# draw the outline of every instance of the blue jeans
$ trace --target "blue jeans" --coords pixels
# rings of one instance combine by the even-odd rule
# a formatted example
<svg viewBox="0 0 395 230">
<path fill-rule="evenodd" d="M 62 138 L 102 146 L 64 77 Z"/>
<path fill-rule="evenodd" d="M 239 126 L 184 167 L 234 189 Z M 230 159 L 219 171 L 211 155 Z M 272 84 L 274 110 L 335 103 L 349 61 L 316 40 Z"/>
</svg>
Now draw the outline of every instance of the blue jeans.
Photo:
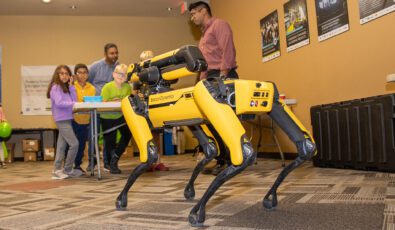
<svg viewBox="0 0 395 230">
<path fill-rule="evenodd" d="M 79 124 L 73 120 L 72 124 L 74 132 L 79 142 L 78 151 L 75 160 L 74 165 L 75 163 L 75 168 L 80 168 L 80 166 L 82 163 L 82 159 L 84 155 L 85 146 L 89 136 L 89 124 Z M 90 144 L 88 150 L 89 154 L 88 152 L 89 159 L 90 158 L 92 150 L 91 152 Z"/>
</svg>

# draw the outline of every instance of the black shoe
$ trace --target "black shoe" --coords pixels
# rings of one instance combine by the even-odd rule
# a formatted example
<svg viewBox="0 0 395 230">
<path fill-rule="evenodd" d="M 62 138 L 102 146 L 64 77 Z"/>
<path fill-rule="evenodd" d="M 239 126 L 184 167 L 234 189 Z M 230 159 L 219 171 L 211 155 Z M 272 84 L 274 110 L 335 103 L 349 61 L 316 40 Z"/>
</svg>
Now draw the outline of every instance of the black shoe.
<svg viewBox="0 0 395 230">
<path fill-rule="evenodd" d="M 109 172 L 110 170 L 110 165 L 105 163 L 104 166 L 104 171 L 105 171 Z"/>
<path fill-rule="evenodd" d="M 217 164 L 212 170 L 211 174 L 215 176 L 216 176 L 226 168 L 226 164 L 220 165 L 221 164 Z"/>
<path fill-rule="evenodd" d="M 111 160 L 110 163 L 110 173 L 113 174 L 121 174 L 121 170 L 118 168 L 118 164 L 119 158 L 116 154 L 112 154 Z"/>
</svg>

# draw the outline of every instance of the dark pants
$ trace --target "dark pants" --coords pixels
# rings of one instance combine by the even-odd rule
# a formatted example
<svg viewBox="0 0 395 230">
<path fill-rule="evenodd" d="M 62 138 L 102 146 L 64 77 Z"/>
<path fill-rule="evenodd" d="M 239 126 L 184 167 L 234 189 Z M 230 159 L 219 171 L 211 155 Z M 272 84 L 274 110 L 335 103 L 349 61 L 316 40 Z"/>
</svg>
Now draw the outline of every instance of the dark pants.
<svg viewBox="0 0 395 230">
<path fill-rule="evenodd" d="M 207 126 L 214 136 L 217 142 L 219 147 L 220 153 L 215 159 L 217 160 L 217 165 L 231 164 L 230 163 L 230 154 L 229 150 L 217 132 L 211 124 Z M 237 79 L 239 78 L 235 68 L 234 68 L 230 70 L 225 78 L 226 79 Z M 220 76 L 220 70 L 210 70 L 209 69 L 207 78 L 221 77 Z"/>
<path fill-rule="evenodd" d="M 236 68 L 232 68 L 234 69 L 230 69 L 228 73 L 225 77 L 225 79 L 239 79 L 238 73 L 236 72 Z M 208 70 L 207 74 L 207 78 L 221 77 L 220 76 L 220 70 Z"/>
<path fill-rule="evenodd" d="M 107 160 L 110 161 L 111 160 L 111 156 L 112 154 L 116 154 L 119 158 L 124 152 L 131 138 L 131 133 L 127 125 L 125 124 L 125 125 L 119 128 L 118 129 L 106 134 L 104 134 L 105 148 L 104 146 L 105 152 L 107 156 Z M 114 119 L 105 119 L 101 118 L 102 128 L 104 133 L 107 130 L 119 125 L 125 123 L 124 117 L 120 117 L 122 118 Z M 117 130 L 119 130 L 121 134 L 121 138 L 117 146 L 116 142 L 116 138 Z"/>
<path fill-rule="evenodd" d="M 89 134 L 89 124 L 78 124 L 77 122 L 73 121 L 72 124 L 74 132 L 79 142 L 78 151 L 74 162 L 75 166 L 73 167 L 78 168 L 80 168 L 81 163 L 82 165 L 82 161 L 84 154 L 85 147 L 86 145 L 86 141 L 88 140 Z M 88 156 L 91 156 L 91 149 L 89 146 L 88 150 L 89 152 Z"/>
</svg>

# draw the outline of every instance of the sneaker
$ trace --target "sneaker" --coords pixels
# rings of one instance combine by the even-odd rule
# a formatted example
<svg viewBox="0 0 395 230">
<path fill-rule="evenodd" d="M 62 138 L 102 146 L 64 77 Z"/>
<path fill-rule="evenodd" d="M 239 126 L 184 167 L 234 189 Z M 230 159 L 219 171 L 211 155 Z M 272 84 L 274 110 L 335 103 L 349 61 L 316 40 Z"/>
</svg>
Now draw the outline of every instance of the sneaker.
<svg viewBox="0 0 395 230">
<path fill-rule="evenodd" d="M 86 174 L 86 170 L 85 172 L 80 166 L 74 167 L 75 170 L 80 170 L 84 176 Z"/>
<path fill-rule="evenodd" d="M 68 178 L 69 177 L 66 173 L 65 174 L 63 170 L 57 170 L 53 172 L 52 175 L 52 179 L 55 180 L 59 180 Z"/>
<path fill-rule="evenodd" d="M 164 163 L 160 163 L 155 166 L 155 170 L 162 171 L 167 171 L 170 169 L 163 164 Z"/>
<path fill-rule="evenodd" d="M 106 172 L 110 172 L 110 165 L 109 164 L 105 164 L 104 167 L 104 171 Z"/>
<path fill-rule="evenodd" d="M 73 169 L 69 172 L 65 171 L 65 172 L 70 178 L 74 178 L 79 177 L 83 175 L 82 171 L 78 169 Z"/>
<path fill-rule="evenodd" d="M 118 157 L 114 154 L 112 157 L 111 161 L 110 162 L 110 173 L 113 174 L 121 174 L 121 171 L 118 166 L 119 157 Z"/>
</svg>

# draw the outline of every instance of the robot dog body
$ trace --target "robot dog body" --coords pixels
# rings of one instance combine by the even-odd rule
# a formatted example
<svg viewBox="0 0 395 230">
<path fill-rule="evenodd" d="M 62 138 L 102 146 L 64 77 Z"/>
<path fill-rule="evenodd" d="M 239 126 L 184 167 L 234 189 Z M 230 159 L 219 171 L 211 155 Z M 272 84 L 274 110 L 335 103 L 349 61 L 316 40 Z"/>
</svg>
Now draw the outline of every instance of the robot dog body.
<svg viewBox="0 0 395 230">
<path fill-rule="evenodd" d="M 145 99 L 132 95 L 122 100 L 122 111 L 140 152 L 140 164 L 132 172 L 124 188 L 118 197 L 116 203 L 117 209 L 122 210 L 127 207 L 127 194 L 136 179 L 152 165 L 158 158 L 156 145 L 153 140 L 150 129 L 177 126 L 188 126 L 197 139 L 205 154 L 205 158 L 198 163 L 183 193 L 186 199 L 193 199 L 195 195 L 194 182 L 201 170 L 219 153 L 212 132 L 216 132 L 225 143 L 230 153 L 231 165 L 219 174 L 210 185 L 200 200 L 190 212 L 189 221 L 192 226 L 201 226 L 205 219 L 205 205 L 219 187 L 228 180 L 242 171 L 255 161 L 256 154 L 237 115 L 248 114 L 268 113 L 272 118 L 285 132 L 296 145 L 299 153 L 298 158 L 283 170 L 272 187 L 266 195 L 263 202 L 266 208 L 271 208 L 277 206 L 277 189 L 287 174 L 315 153 L 315 144 L 309 133 L 284 103 L 279 99 L 277 89 L 273 83 L 247 80 L 223 80 L 219 78 L 203 80 L 199 82 L 193 87 L 175 90 L 170 90 L 169 85 L 179 78 L 190 75 L 194 72 L 204 71 L 207 66 L 199 50 L 193 46 L 185 46 L 136 65 L 132 64 L 129 70 L 129 77 L 131 81 L 140 81 L 150 85 L 152 90 Z M 208 129 L 206 124 L 211 124 L 213 128 Z"/>
</svg>

